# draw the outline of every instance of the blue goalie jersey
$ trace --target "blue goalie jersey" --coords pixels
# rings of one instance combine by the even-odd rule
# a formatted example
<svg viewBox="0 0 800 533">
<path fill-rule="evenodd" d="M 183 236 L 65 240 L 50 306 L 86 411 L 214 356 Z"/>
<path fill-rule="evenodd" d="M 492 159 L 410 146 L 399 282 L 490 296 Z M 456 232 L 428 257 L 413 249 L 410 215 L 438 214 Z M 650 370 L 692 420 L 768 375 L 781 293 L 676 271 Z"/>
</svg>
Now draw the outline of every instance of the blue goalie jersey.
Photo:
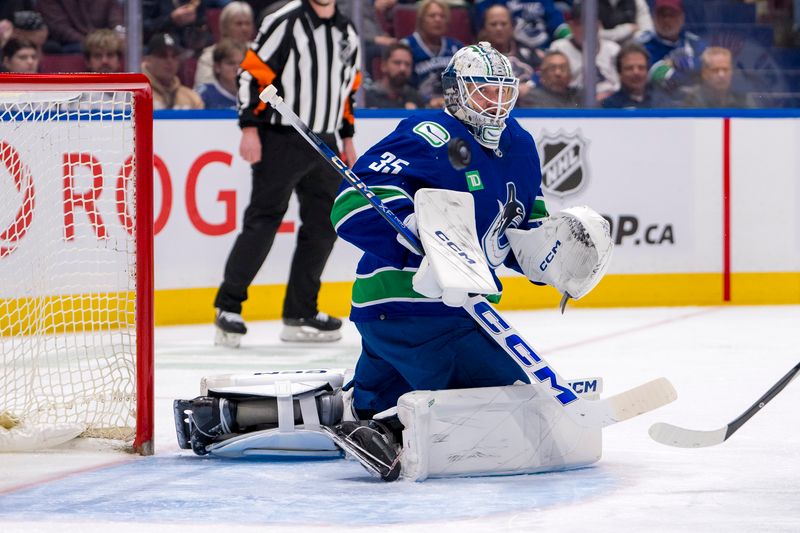
<svg viewBox="0 0 800 533">
<path fill-rule="evenodd" d="M 416 115 L 400 122 L 396 129 L 359 158 L 353 170 L 401 221 L 414 211 L 413 196 L 419 188 L 434 188 L 468 192 L 474 197 L 477 234 L 492 271 L 502 264 L 519 271 L 504 232 L 508 227 L 527 229 L 547 214 L 541 191 L 541 173 L 539 156 L 532 136 L 513 119 L 507 119 L 497 152 L 480 146 L 464 124 L 444 111 Z M 355 322 L 402 316 L 449 315 L 465 313 L 461 308 L 453 308 L 415 292 L 412 287 L 412 279 L 422 258 L 409 251 L 396 240 L 396 232 L 366 200 L 344 181 L 333 207 L 331 219 L 339 236 L 365 251 L 358 264 L 352 296 L 351 320 Z M 454 143 L 463 145 L 460 153 L 449 155 L 454 149 Z M 495 276 L 499 294 L 502 286 Z"/>
</svg>

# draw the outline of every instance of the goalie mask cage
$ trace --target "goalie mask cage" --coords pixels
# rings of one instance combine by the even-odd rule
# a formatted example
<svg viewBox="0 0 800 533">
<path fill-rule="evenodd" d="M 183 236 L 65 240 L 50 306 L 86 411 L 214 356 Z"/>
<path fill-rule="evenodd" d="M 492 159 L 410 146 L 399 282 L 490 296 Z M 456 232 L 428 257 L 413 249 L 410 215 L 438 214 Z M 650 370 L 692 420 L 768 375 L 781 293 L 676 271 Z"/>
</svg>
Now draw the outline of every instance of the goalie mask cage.
<svg viewBox="0 0 800 533">
<path fill-rule="evenodd" d="M 147 79 L 141 74 L 107 74 L 27 75 L 0 74 L 0 367 L 0 450 L 24 450 L 57 444 L 76 436 L 113 439 L 142 454 L 153 454 L 153 332 L 152 93 Z"/>
</svg>

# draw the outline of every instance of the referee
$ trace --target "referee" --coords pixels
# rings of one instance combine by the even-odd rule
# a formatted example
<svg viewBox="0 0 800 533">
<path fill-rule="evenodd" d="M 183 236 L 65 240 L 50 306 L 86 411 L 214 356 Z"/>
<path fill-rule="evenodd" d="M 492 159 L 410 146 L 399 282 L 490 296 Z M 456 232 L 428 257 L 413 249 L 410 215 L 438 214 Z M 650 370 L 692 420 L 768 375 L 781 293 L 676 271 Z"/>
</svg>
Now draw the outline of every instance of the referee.
<svg viewBox="0 0 800 533">
<path fill-rule="evenodd" d="M 260 101 L 259 93 L 272 83 L 299 117 L 334 150 L 338 152 L 337 137 L 341 138 L 344 159 L 350 164 L 355 163 L 353 102 L 361 80 L 359 39 L 353 24 L 336 9 L 335 0 L 291 0 L 263 19 L 257 36 L 241 65 L 239 76 L 239 125 L 242 131 L 239 154 L 252 165 L 252 194 L 244 215 L 243 226 L 228 257 L 222 282 L 215 300 L 216 343 L 236 347 L 247 330 L 241 316 L 242 304 L 247 298 L 247 290 L 268 255 L 293 191 L 298 195 L 301 221 L 282 312 L 284 326 L 280 336 L 283 341 L 335 341 L 341 338 L 341 321 L 318 311 L 317 304 L 321 275 L 336 238 L 329 216 L 340 180 L 339 176 L 290 125 L 284 124 L 280 115 Z"/>
</svg>

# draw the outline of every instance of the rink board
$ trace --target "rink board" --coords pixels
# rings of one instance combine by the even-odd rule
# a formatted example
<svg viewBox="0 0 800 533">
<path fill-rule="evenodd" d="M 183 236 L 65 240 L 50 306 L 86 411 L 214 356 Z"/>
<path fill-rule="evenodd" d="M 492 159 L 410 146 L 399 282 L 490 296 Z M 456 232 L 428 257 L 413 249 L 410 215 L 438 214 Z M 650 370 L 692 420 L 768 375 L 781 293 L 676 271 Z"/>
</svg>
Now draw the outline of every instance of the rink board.
<svg viewBox="0 0 800 533">
<path fill-rule="evenodd" d="M 536 139 L 545 172 L 545 195 L 550 212 L 572 205 L 590 205 L 610 220 L 616 247 L 607 278 L 579 306 L 704 305 L 722 303 L 800 303 L 800 165 L 795 147 L 800 145 L 800 118 L 774 114 L 727 118 L 709 115 L 653 116 L 646 114 L 571 113 L 547 117 L 526 111 L 518 119 Z M 250 191 L 250 168 L 238 155 L 239 130 L 233 115 L 228 113 L 158 112 L 154 127 L 155 161 L 154 184 L 156 320 L 159 324 L 202 322 L 210 320 L 214 293 L 221 280 L 225 260 L 239 229 Z M 244 314 L 249 319 L 278 318 L 299 224 L 298 205 L 293 198 L 270 255 L 255 280 Z M 324 273 L 320 307 L 340 316 L 348 312 L 351 286 L 359 253 L 353 246 L 338 240 Z M 553 291 L 530 287 L 525 280 L 506 270 L 502 273 L 507 290 L 500 307 L 517 309 L 549 307 L 559 299 Z M 356 147 L 358 154 L 392 130 L 405 114 L 361 112 L 357 124 Z M 0 289 L 0 299 L 20 296 L 5 289 Z M 0 183 L 8 184 L 9 176 L 0 168 Z M 0 227 L 9 223 L 0 213 Z M 118 169 L 109 167 L 112 180 Z M 20 241 L 20 249 L 33 241 Z M 0 262 L 14 260 L 11 253 Z M 117 221 L 111 212 L 105 220 Z"/>
</svg>

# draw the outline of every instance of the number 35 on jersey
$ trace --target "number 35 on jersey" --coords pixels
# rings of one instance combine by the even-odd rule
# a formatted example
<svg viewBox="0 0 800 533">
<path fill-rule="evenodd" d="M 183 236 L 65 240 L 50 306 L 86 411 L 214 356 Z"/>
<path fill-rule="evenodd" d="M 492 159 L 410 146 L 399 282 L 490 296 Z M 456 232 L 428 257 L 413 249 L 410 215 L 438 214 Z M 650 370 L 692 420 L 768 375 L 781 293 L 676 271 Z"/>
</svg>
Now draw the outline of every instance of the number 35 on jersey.
<svg viewBox="0 0 800 533">
<path fill-rule="evenodd" d="M 396 174 L 400 173 L 405 166 L 409 165 L 408 161 L 398 158 L 393 154 L 389 152 L 384 152 L 381 156 L 380 160 L 371 163 L 368 168 L 377 172 Z"/>
</svg>

